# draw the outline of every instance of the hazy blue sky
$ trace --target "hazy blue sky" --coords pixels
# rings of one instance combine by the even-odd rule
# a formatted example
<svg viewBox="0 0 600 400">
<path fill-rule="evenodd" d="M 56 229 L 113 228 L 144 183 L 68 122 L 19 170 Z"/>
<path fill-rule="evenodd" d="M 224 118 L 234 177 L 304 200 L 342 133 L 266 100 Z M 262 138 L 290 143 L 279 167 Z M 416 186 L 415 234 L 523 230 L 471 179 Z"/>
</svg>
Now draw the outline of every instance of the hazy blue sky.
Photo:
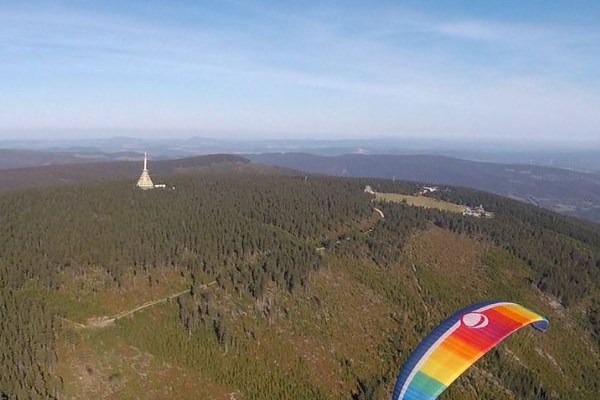
<svg viewBox="0 0 600 400">
<path fill-rule="evenodd" d="M 1 1 L 0 6 L 0 138 L 42 136 L 44 131 L 63 136 L 98 136 L 149 131 L 148 136 L 207 134 L 212 136 L 309 137 L 421 136 L 426 137 L 525 138 L 529 140 L 592 139 L 600 138 L 600 1 L 503 0 L 499 1 L 216 1 Z"/>
</svg>

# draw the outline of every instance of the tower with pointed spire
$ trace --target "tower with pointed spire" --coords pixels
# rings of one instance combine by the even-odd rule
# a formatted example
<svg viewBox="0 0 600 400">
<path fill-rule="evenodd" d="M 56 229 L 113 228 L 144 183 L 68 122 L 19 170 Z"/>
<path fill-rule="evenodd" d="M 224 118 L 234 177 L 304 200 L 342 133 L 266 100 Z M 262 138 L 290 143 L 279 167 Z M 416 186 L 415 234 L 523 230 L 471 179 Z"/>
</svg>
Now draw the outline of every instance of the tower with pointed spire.
<svg viewBox="0 0 600 400">
<path fill-rule="evenodd" d="M 151 189 L 155 187 L 153 182 L 151 178 L 150 177 L 149 172 L 147 168 L 147 153 L 145 153 L 144 156 L 144 165 L 142 173 L 137 183 L 137 187 L 144 190 Z"/>
</svg>

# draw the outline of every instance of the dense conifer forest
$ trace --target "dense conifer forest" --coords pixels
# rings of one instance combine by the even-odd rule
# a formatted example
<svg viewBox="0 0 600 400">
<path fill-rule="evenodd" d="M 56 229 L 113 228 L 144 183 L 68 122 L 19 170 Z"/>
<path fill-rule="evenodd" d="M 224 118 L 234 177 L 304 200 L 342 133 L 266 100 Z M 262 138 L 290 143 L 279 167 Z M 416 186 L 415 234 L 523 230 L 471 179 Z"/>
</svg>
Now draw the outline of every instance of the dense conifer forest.
<svg viewBox="0 0 600 400">
<path fill-rule="evenodd" d="M 159 282 L 163 270 L 175 271 L 187 280 L 190 291 L 164 306 L 178 325 L 171 325 L 169 338 L 151 335 L 152 325 L 137 325 L 144 315 L 119 323 L 120 334 L 135 337 L 134 345 L 170 362 L 177 360 L 192 371 L 204 371 L 221 385 L 248 390 L 240 399 L 287 398 L 291 399 L 328 398 L 385 399 L 398 369 L 418 340 L 446 315 L 471 300 L 480 300 L 477 285 L 461 296 L 429 273 L 414 257 L 415 235 L 435 229 L 486 249 L 483 259 L 493 272 L 485 272 L 490 295 L 515 296 L 516 300 L 532 298 L 553 300 L 574 325 L 571 330 L 559 327 L 555 340 L 566 339 L 572 334 L 591 339 L 588 346 L 574 347 L 576 355 L 558 355 L 562 373 L 543 375 L 544 365 L 533 355 L 528 356 L 536 370 L 519 365 L 504 346 L 482 361 L 481 367 L 448 392 L 446 399 L 471 398 L 462 395 L 470 390 L 490 390 L 482 382 L 488 379 L 522 399 L 557 399 L 577 387 L 575 398 L 586 398 L 600 390 L 597 353 L 600 349 L 599 295 L 600 287 L 600 226 L 582 222 L 490 194 L 453 187 L 435 194 L 444 200 L 467 205 L 482 205 L 497 215 L 492 219 L 479 219 L 391 202 L 378 204 L 362 190 L 367 183 L 382 191 L 412 193 L 417 185 L 408 182 L 222 173 L 171 176 L 168 190 L 139 191 L 128 181 L 8 192 L 0 197 L 0 312 L 0 397 L 13 399 L 59 398 L 66 384 L 56 369 L 60 356 L 56 349 L 69 329 L 61 317 L 70 317 L 53 299 L 70 282 L 100 269 L 105 277 L 102 288 L 127 291 L 131 275 L 145 276 L 150 283 Z M 324 333 L 330 316 L 320 316 L 336 286 L 329 286 L 321 293 L 316 279 L 339 270 L 386 301 L 391 311 L 383 317 L 393 333 L 379 344 L 377 356 L 364 374 L 349 356 L 338 356 L 338 362 L 352 390 L 334 395 L 311 383 L 310 374 L 301 367 L 293 374 L 269 375 L 259 359 L 250 357 L 258 337 L 284 322 L 300 325 L 307 306 L 323 325 L 314 332 L 315 338 Z M 508 282 L 496 277 L 494 272 L 518 263 L 523 279 Z M 531 339 L 525 336 L 517 345 L 526 356 Z M 254 373 L 228 366 L 236 362 L 253 368 Z M 373 211 L 374 205 L 384 212 L 382 220 Z M 210 356 L 214 363 L 209 371 L 204 357 Z M 248 320 L 248 313 L 256 311 L 257 320 Z M 253 304 L 250 312 L 238 304 Z M 311 332 L 304 325 L 298 332 Z"/>
<path fill-rule="evenodd" d="M 202 179 L 178 178 L 174 180 L 175 189 L 142 192 L 128 183 L 121 183 L 26 191 L 7 194 L 1 198 L 0 212 L 3 217 L 0 239 L 2 250 L 0 257 L 2 291 L 3 329 L 3 389 L 22 398 L 29 396 L 47 397 L 55 385 L 47 378 L 53 362 L 52 343 L 56 330 L 55 321 L 44 305 L 33 300 L 21 301 L 31 281 L 48 290 L 60 288 L 59 273 L 84 274 L 89 268 L 100 267 L 112 277 L 112 284 L 119 286 L 128 271 L 149 271 L 164 266 L 189 270 L 194 278 L 192 288 L 214 279 L 219 286 L 259 297 L 267 281 L 271 281 L 290 291 L 304 283 L 309 272 L 319 267 L 320 260 L 314 249 L 316 243 L 327 238 L 327 234 L 370 215 L 367 198 L 355 193 L 351 184 L 331 185 L 321 181 L 247 176 L 216 176 Z M 187 299 L 180 301 L 182 322 L 190 328 L 197 324 L 203 310 L 196 306 L 198 290 L 192 290 L 193 302 Z M 215 330 L 222 340 L 225 333 L 216 321 Z"/>
<path fill-rule="evenodd" d="M 596 295 L 600 278 L 600 225 L 567 217 L 530 205 L 485 192 L 459 188 L 447 188 L 429 195 L 453 203 L 473 207 L 482 204 L 486 210 L 494 213 L 495 219 L 464 218 L 463 216 L 434 210 L 421 210 L 418 220 L 429 220 L 442 228 L 491 241 L 506 248 L 510 252 L 524 261 L 536 272 L 536 285 L 541 289 L 558 298 L 565 305 L 588 297 L 593 291 Z M 414 193 L 420 185 L 407 183 L 393 184 L 381 181 L 381 188 L 407 194 Z"/>
</svg>

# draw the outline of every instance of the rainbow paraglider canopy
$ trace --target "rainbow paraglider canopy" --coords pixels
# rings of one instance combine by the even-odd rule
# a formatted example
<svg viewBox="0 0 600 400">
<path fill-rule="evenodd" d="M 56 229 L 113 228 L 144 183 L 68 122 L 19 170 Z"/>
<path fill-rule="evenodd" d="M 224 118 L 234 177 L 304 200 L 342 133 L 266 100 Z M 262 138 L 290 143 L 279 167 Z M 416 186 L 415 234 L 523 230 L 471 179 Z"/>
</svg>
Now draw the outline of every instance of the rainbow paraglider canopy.
<svg viewBox="0 0 600 400">
<path fill-rule="evenodd" d="M 443 322 L 418 346 L 401 371 L 394 389 L 392 400 L 434 400 L 456 379 L 475 362 L 505 338 L 522 327 L 529 325 L 542 332 L 546 331 L 549 325 L 547 319 L 518 304 L 507 302 L 490 302 L 472 305 L 459 311 Z"/>
</svg>

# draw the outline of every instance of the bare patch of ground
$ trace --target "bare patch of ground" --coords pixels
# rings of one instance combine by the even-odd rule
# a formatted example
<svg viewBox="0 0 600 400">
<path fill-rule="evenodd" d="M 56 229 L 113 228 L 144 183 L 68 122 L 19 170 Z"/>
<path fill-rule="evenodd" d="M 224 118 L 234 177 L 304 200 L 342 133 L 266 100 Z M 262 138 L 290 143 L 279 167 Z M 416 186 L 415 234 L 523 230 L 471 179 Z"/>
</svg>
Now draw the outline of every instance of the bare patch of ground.
<svg viewBox="0 0 600 400">
<path fill-rule="evenodd" d="M 131 399 L 173 399 L 194 400 L 199 398 L 221 400 L 229 399 L 230 391 L 190 371 L 159 360 L 147 353 L 127 344 L 118 342 L 107 348 L 97 345 L 93 336 L 71 332 L 63 338 L 58 347 L 59 362 L 56 371 L 62 378 L 64 383 L 63 400 L 86 399 L 126 400 Z"/>
</svg>

